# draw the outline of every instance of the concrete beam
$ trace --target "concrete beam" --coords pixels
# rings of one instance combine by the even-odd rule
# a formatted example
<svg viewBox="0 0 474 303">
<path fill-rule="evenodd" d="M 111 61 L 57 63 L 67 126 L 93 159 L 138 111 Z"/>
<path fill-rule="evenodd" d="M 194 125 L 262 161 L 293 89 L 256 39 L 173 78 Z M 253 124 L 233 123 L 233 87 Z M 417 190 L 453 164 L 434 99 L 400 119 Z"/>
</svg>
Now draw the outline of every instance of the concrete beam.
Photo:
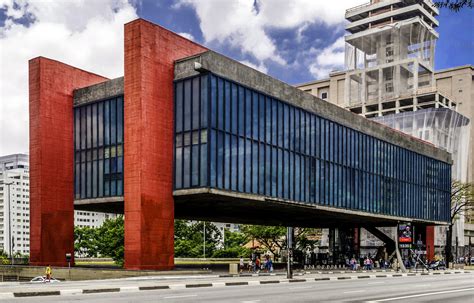
<svg viewBox="0 0 474 303">
<path fill-rule="evenodd" d="M 97 84 L 74 90 L 73 97 L 74 95 L 74 107 L 110 98 L 122 95 L 124 94 L 124 77 L 114 79 L 110 80 Z"/>
</svg>

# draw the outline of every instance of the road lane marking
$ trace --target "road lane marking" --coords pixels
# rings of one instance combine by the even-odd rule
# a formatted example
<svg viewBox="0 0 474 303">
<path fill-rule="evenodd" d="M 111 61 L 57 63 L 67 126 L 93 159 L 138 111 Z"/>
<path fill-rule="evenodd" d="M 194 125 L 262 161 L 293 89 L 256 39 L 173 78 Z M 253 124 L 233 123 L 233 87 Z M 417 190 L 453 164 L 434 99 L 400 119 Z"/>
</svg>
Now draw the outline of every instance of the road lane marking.
<svg viewBox="0 0 474 303">
<path fill-rule="evenodd" d="M 193 297 L 197 297 L 197 295 L 193 294 L 195 295 L 185 295 L 173 296 L 169 296 L 163 298 L 165 299 L 171 299 L 180 298 Z"/>
<path fill-rule="evenodd" d="M 301 286 L 297 287 L 289 287 L 288 289 L 292 290 L 297 289 L 309 289 L 313 287 L 311 286 Z"/>
<path fill-rule="evenodd" d="M 371 303 L 382 302 L 399 300 L 413 298 L 417 297 L 430 296 L 434 295 L 452 293 L 470 291 L 474 291 L 474 288 L 465 288 L 467 289 L 462 289 L 443 291 L 426 293 L 420 294 L 412 295 L 397 297 L 388 298 L 371 301 L 367 301 L 367 303 Z"/>
<path fill-rule="evenodd" d="M 82 294 L 82 289 L 62 289 L 64 290 L 60 290 L 60 295 L 77 295 Z"/>
<path fill-rule="evenodd" d="M 169 288 L 174 290 L 175 289 L 182 289 L 186 288 L 186 285 L 184 284 L 172 284 L 168 286 L 170 287 Z"/>
<path fill-rule="evenodd" d="M 379 281 L 377 282 L 371 282 L 367 283 L 368 285 L 379 284 L 385 284 L 386 282 Z"/>
<path fill-rule="evenodd" d="M 355 291 L 350 291 L 342 292 L 346 294 L 353 293 L 359 293 L 367 291 L 365 290 L 353 290 Z"/>
</svg>

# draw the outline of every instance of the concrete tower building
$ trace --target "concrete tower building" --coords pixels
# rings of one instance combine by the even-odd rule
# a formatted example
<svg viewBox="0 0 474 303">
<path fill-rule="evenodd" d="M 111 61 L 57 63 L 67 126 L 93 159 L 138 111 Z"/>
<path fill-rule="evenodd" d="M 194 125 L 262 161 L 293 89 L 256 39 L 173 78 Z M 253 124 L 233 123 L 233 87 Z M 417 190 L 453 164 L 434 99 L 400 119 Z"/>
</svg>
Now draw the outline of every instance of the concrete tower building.
<svg viewBox="0 0 474 303">
<path fill-rule="evenodd" d="M 346 37 L 346 57 L 345 92 L 344 100 L 347 108 L 368 118 L 432 107 L 442 107 L 455 108 L 456 104 L 438 91 L 434 85 L 434 59 L 435 43 L 439 36 L 435 29 L 439 24 L 435 17 L 439 14 L 438 10 L 434 7 L 431 1 L 400 0 L 396 1 L 378 1 L 374 0 L 370 3 L 347 10 L 346 19 L 350 22 L 345 29 L 350 33 Z"/>
</svg>

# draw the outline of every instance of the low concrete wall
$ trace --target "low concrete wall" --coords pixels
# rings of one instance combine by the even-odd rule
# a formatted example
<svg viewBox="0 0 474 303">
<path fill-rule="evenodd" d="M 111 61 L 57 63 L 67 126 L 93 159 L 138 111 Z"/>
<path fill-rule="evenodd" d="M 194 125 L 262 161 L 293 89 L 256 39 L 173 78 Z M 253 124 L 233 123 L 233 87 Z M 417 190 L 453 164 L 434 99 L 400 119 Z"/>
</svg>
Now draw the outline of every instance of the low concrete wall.
<svg viewBox="0 0 474 303">
<path fill-rule="evenodd" d="M 172 275 L 208 274 L 211 271 L 203 270 L 184 270 L 162 271 L 152 271 L 144 270 L 140 271 L 119 269 L 84 268 L 78 267 L 72 267 L 71 269 L 62 267 L 53 267 L 52 270 L 53 277 L 60 280 L 71 280 L 75 281 L 82 280 L 88 280 L 109 279 L 130 277 L 145 276 Z M 30 281 L 33 277 L 45 275 L 45 267 L 31 266 L 0 266 L 0 281 Z"/>
</svg>

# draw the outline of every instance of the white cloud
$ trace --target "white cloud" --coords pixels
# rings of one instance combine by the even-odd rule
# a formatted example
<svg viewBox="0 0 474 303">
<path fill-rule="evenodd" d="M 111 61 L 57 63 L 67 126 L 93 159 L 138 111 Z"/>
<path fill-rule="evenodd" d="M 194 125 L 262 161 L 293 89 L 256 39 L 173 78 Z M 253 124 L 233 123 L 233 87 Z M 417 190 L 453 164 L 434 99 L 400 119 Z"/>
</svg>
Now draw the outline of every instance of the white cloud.
<svg viewBox="0 0 474 303">
<path fill-rule="evenodd" d="M 345 44 L 344 37 L 339 37 L 334 43 L 327 47 L 322 50 L 316 57 L 313 63 L 309 67 L 311 74 L 315 76 L 317 79 L 321 79 L 327 77 L 331 71 L 338 70 L 343 70 L 344 66 Z"/>
<path fill-rule="evenodd" d="M 42 0 L 34 1 L 14 0 L 0 0 L 0 8 L 6 9 L 8 18 L 4 27 L 0 28 L 0 107 L 0 155 L 28 151 L 28 60 L 38 56 L 49 57 L 80 68 L 111 78 L 123 76 L 123 24 L 137 18 L 135 9 L 125 0 L 100 0 L 94 1 L 74 0 L 64 1 Z M 29 14 L 33 22 L 27 26 L 19 23 L 17 19 L 23 18 Z"/>
<path fill-rule="evenodd" d="M 189 40 L 195 41 L 195 39 L 193 35 L 189 33 L 183 32 L 179 33 L 177 33 L 181 36 Z"/>
<path fill-rule="evenodd" d="M 201 29 L 206 42 L 215 41 L 222 44 L 226 43 L 236 49 L 240 49 L 245 54 L 249 54 L 261 62 L 271 60 L 282 65 L 287 64 L 279 53 L 276 45 L 268 33 L 268 29 L 289 29 L 294 28 L 298 39 L 307 24 L 318 23 L 334 26 L 344 22 L 345 9 L 361 4 L 362 0 L 333 1 L 329 3 L 325 1 L 303 0 L 273 0 L 257 1 L 254 7 L 254 1 L 248 0 L 178 0 L 176 7 L 187 5 L 194 8 L 199 19 Z"/>
<path fill-rule="evenodd" d="M 241 63 L 259 71 L 263 73 L 267 73 L 268 71 L 267 67 L 265 66 L 263 62 L 257 65 L 247 60 L 242 60 L 244 61 L 240 61 Z"/>
</svg>

